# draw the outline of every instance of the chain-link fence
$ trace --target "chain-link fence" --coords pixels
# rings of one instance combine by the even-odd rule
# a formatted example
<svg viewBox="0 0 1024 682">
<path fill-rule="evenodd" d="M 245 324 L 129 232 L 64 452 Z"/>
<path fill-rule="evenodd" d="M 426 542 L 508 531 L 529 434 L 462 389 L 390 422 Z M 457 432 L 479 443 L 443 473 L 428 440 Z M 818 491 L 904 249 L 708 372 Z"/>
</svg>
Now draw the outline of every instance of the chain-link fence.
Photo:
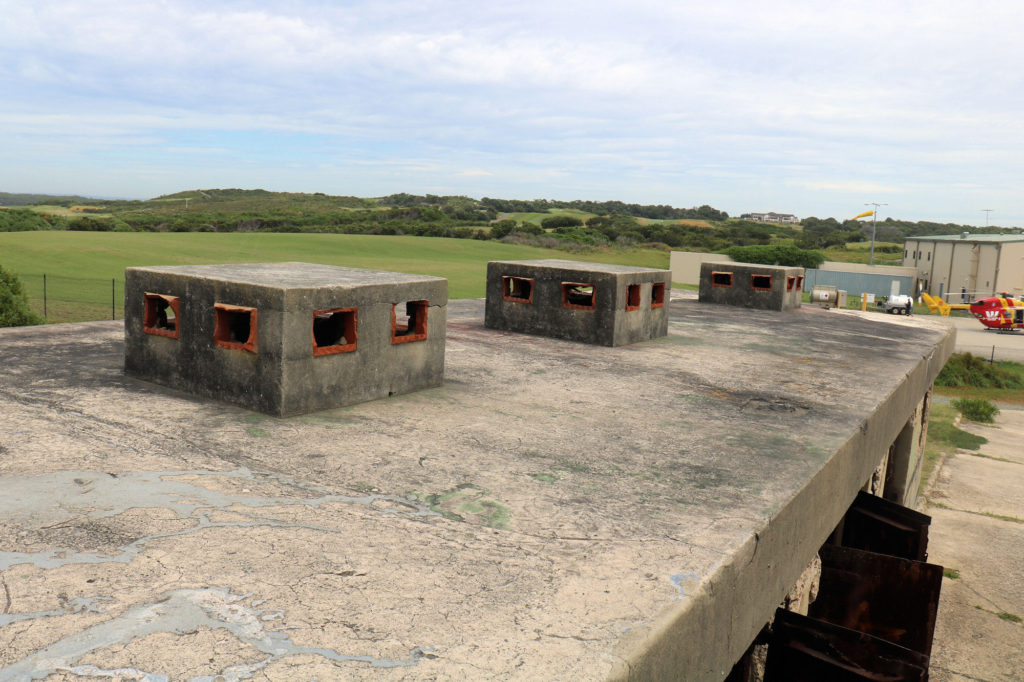
<svg viewBox="0 0 1024 682">
<path fill-rule="evenodd" d="M 28 297 L 30 307 L 49 322 L 72 322 L 122 318 L 123 314 L 124 290 L 123 276 L 119 278 L 80 278 L 48 273 L 22 273 L 17 274 Z"/>
</svg>

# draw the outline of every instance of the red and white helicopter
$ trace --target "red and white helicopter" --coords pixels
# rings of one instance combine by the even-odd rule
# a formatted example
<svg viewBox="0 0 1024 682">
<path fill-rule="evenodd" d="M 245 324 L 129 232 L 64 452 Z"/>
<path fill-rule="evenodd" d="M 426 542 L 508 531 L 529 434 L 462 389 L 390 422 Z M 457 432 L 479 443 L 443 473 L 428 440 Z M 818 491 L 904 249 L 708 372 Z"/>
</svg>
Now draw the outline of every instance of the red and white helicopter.
<svg viewBox="0 0 1024 682">
<path fill-rule="evenodd" d="M 932 312 L 947 316 L 951 310 L 967 310 L 980 322 L 987 328 L 1003 332 L 1014 332 L 1024 328 L 1024 301 L 1014 298 L 1007 293 L 1002 293 L 998 296 L 982 297 L 968 304 L 949 304 L 939 298 L 923 292 L 922 298 Z"/>
<path fill-rule="evenodd" d="M 994 296 L 981 298 L 969 304 L 969 309 L 972 315 L 988 328 L 1004 332 L 1012 332 L 1017 330 L 1024 329 L 1024 301 L 1012 298 L 1009 294 L 1003 293 L 998 296 Z"/>
</svg>

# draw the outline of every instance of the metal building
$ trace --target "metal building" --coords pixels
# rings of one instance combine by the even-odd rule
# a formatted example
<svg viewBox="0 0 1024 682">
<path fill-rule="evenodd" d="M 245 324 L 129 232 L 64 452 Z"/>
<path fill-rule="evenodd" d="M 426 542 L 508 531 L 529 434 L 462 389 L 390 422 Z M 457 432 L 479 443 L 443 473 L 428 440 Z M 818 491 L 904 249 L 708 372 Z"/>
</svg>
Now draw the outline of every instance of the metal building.
<svg viewBox="0 0 1024 682">
<path fill-rule="evenodd" d="M 1024 293 L 1024 234 L 971 234 L 967 232 L 955 235 L 920 236 L 906 239 L 903 264 L 916 268 L 923 290 L 933 295 L 948 298 L 956 298 L 958 294 L 969 300 L 1006 291 L 1017 297 Z"/>
</svg>

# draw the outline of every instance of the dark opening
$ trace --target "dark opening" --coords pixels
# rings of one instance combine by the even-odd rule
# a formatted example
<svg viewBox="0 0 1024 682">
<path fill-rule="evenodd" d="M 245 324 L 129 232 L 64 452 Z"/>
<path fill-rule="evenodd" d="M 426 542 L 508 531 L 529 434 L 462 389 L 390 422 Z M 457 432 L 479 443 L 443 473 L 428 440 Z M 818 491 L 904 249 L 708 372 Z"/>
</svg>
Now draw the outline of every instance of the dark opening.
<svg viewBox="0 0 1024 682">
<path fill-rule="evenodd" d="M 772 286 L 772 275 L 755 274 L 751 274 L 751 288 L 755 290 L 771 290 Z"/>
<path fill-rule="evenodd" d="M 804 276 L 797 276 L 796 281 L 796 288 L 801 291 L 803 290 Z"/>
<path fill-rule="evenodd" d="M 357 321 L 356 308 L 343 309 L 325 310 L 315 311 L 313 317 L 313 355 L 317 356 L 346 352 L 356 351 Z"/>
<path fill-rule="evenodd" d="M 429 303 L 425 300 L 394 304 L 392 310 L 392 319 L 393 325 L 392 344 L 423 340 L 427 338 L 427 311 Z"/>
<path fill-rule="evenodd" d="M 144 304 L 143 329 L 145 333 L 178 339 L 180 333 L 178 321 L 180 310 L 180 302 L 179 297 L 159 294 L 144 293 Z"/>
<path fill-rule="evenodd" d="M 527 303 L 532 303 L 533 287 L 533 279 L 527 278 L 507 276 L 502 276 L 502 289 L 503 299 L 507 301 Z"/>
<path fill-rule="evenodd" d="M 580 283 L 562 282 L 562 301 L 564 307 L 578 309 L 591 309 L 595 308 L 596 293 L 594 285 L 587 283 Z"/>
<path fill-rule="evenodd" d="M 787 276 L 787 286 L 786 291 L 790 292 L 794 291 L 795 287 L 796 277 L 794 276 Z"/>
<path fill-rule="evenodd" d="M 651 308 L 656 308 L 664 306 L 666 285 L 663 283 L 653 283 L 652 285 Z"/>
<path fill-rule="evenodd" d="M 640 306 L 641 288 L 639 284 L 627 285 L 626 310 L 629 311 L 638 310 Z"/>
<path fill-rule="evenodd" d="M 215 345 L 227 348 L 256 352 L 257 326 L 257 310 L 253 308 L 220 304 L 215 304 L 216 317 L 214 335 Z"/>
<path fill-rule="evenodd" d="M 711 278 L 712 286 L 725 287 L 732 287 L 733 283 L 733 273 L 729 272 L 713 272 L 711 274 Z"/>
</svg>

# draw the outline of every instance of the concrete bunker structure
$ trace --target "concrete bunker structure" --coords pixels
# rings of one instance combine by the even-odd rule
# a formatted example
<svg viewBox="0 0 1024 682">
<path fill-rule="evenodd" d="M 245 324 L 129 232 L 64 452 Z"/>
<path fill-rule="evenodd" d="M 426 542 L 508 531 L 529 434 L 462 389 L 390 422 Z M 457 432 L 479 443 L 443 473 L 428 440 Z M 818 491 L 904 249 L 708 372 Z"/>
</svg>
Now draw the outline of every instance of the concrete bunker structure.
<svg viewBox="0 0 1024 682">
<path fill-rule="evenodd" d="M 699 301 L 709 303 L 716 303 L 769 310 L 792 310 L 800 307 L 804 282 L 804 268 L 728 262 L 709 261 L 701 264 L 699 291 Z"/>
<path fill-rule="evenodd" d="M 122 374 L 125 323 L 147 337 L 129 353 L 168 353 L 203 325 L 205 337 L 215 336 L 219 302 L 222 344 L 254 345 L 255 352 L 209 342 L 203 353 L 252 364 L 271 347 L 275 309 L 256 298 L 235 297 L 237 273 L 137 276 L 128 320 L 0 329 L 0 444 L 2 451 L 0 522 L 8 530 L 0 556 L 0 578 L 10 595 L 0 626 L 0 679 L 30 679 L 100 670 L 181 679 L 252 669 L 271 679 L 505 679 L 750 681 L 745 672 L 769 620 L 775 619 L 768 653 L 806 650 L 807 641 L 848 642 L 830 634 L 841 626 L 860 652 L 895 632 L 905 666 L 926 667 L 937 569 L 922 562 L 928 520 L 881 503 L 912 507 L 918 492 L 933 380 L 954 348 L 955 330 L 940 319 L 826 311 L 811 305 L 789 314 L 751 308 L 735 315 L 684 297 L 666 304 L 672 325 L 660 342 L 607 348 L 486 329 L 484 300 L 429 302 L 425 341 L 391 341 L 417 335 L 418 321 L 390 324 L 393 292 L 376 292 L 375 303 L 322 295 L 307 271 L 296 289 L 268 270 L 246 275 L 296 304 L 305 362 L 354 357 L 365 350 L 367 310 L 381 304 L 388 349 L 424 348 L 442 311 L 448 321 L 444 388 L 295 418 L 254 420 L 248 411 L 151 388 Z M 874 577 L 869 610 L 862 608 L 862 580 L 846 581 L 849 566 Z M 871 613 L 872 629 L 855 630 L 847 619 Z M 903 575 L 922 577 L 923 591 L 893 579 Z M 897 521 L 879 531 L 883 512 Z"/>
<path fill-rule="evenodd" d="M 337 407 L 441 385 L 443 377 L 447 296 L 447 279 L 304 263 L 262 263 L 256 264 L 149 267 L 127 268 L 125 290 L 125 372 L 138 378 L 278 416 L 293 415 Z"/>
<path fill-rule="evenodd" d="M 663 270 L 552 259 L 528 261 L 493 261 L 488 263 L 486 296 L 485 325 L 489 328 L 540 335 L 598 345 L 619 346 L 666 336 L 668 320 L 667 305 L 671 284 L 671 272 Z"/>
</svg>

